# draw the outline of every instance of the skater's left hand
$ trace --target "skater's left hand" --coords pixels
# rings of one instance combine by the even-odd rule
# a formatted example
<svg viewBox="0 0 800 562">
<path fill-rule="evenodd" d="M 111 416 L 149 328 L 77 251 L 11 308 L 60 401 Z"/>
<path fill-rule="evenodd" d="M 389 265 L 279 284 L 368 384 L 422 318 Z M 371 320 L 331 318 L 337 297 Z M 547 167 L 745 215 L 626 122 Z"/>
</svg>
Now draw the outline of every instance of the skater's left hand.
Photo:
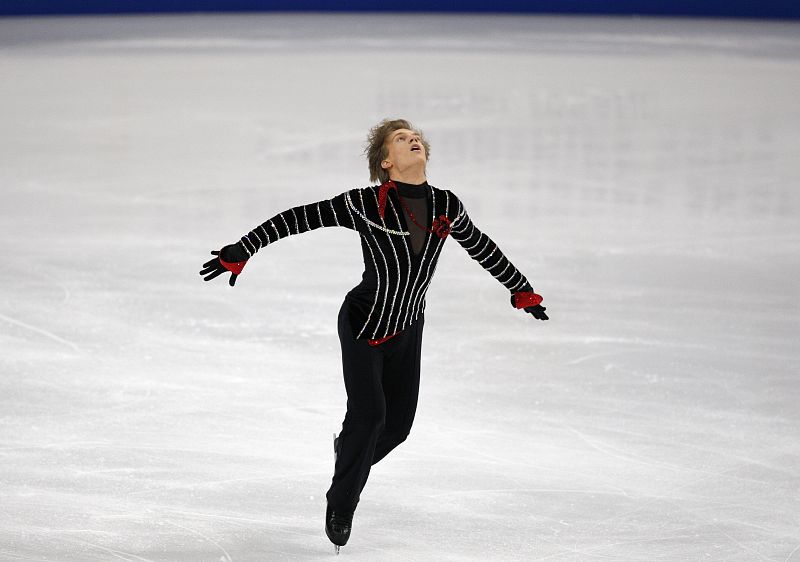
<svg viewBox="0 0 800 562">
<path fill-rule="evenodd" d="M 540 305 L 542 299 L 541 296 L 534 293 L 530 284 L 526 284 L 522 289 L 516 292 L 511 294 L 511 304 L 516 308 L 522 308 L 525 312 L 530 314 L 540 320 L 548 320 L 549 318 L 545 312 L 547 308 Z M 532 303 L 528 306 L 523 306 L 528 302 Z M 516 296 L 519 295 L 519 303 Z"/>
<path fill-rule="evenodd" d="M 536 318 L 540 320 L 547 320 L 550 318 L 545 314 L 546 307 L 539 305 L 534 306 L 530 306 L 523 309 L 526 312 L 532 314 Z"/>
</svg>

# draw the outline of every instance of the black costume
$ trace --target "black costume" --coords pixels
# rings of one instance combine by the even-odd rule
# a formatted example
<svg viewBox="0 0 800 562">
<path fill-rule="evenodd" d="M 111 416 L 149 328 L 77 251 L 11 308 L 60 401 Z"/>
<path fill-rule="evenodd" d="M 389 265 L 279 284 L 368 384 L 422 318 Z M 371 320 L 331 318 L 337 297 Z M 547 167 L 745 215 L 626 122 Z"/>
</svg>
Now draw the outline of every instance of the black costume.
<svg viewBox="0 0 800 562">
<path fill-rule="evenodd" d="M 439 229 L 441 236 L 425 233 L 422 254 L 416 254 L 408 239 L 414 235 L 410 230 L 407 213 L 395 190 L 389 189 L 382 217 L 379 203 L 381 186 L 373 186 L 347 191 L 330 199 L 291 208 L 274 216 L 243 236 L 237 246 L 244 249 L 247 259 L 260 249 L 282 238 L 326 226 L 340 226 L 357 231 L 360 235 L 365 267 L 361 282 L 346 295 L 350 310 L 354 337 L 376 339 L 392 335 L 411 325 L 425 308 L 425 295 L 447 235 L 448 228 Z M 467 250 L 468 254 L 510 291 L 520 291 L 530 286 L 525 276 L 510 263 L 494 242 L 472 223 L 463 204 L 451 191 L 437 189 L 426 182 L 417 186 L 395 182 L 403 198 L 424 192 L 430 209 L 426 214 L 427 229 L 447 222 L 450 235 Z"/>
<path fill-rule="evenodd" d="M 416 412 L 420 373 L 420 359 L 426 292 L 435 271 L 439 254 L 449 234 L 485 269 L 512 293 L 512 305 L 532 313 L 538 318 L 547 319 L 525 276 L 511 264 L 495 243 L 472 223 L 463 204 L 451 191 L 438 189 L 426 183 L 415 185 L 390 181 L 382 185 L 347 191 L 327 200 L 291 208 L 274 216 L 219 253 L 223 265 L 212 260 L 201 274 L 212 272 L 208 279 L 227 269 L 238 275 L 246 261 L 260 249 L 282 238 L 322 227 L 342 226 L 359 232 L 365 268 L 361 283 L 348 292 L 338 314 L 338 332 L 341 344 L 343 373 L 347 394 L 347 410 L 336 446 L 337 457 L 335 471 L 327 497 L 330 510 L 352 516 L 372 466 L 407 438 Z M 345 525 L 349 534 L 349 520 Z"/>
</svg>

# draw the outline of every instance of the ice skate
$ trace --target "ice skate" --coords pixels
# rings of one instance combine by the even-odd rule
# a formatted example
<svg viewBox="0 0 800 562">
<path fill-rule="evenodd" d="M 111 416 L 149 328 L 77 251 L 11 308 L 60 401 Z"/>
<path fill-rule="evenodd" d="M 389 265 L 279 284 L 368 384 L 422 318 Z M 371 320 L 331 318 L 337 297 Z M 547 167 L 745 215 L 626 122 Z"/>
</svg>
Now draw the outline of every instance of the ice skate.
<svg viewBox="0 0 800 562">
<path fill-rule="evenodd" d="M 353 513 L 343 513 L 335 512 L 328 506 L 326 513 L 326 535 L 334 544 L 336 554 L 338 555 L 340 547 L 347 543 L 351 526 Z M 335 432 L 333 438 L 334 458 L 336 463 L 338 458 L 339 448 L 339 438 Z"/>
<path fill-rule="evenodd" d="M 334 453 L 335 463 L 338 459 L 338 448 L 339 440 L 336 433 L 333 434 L 333 439 Z"/>
<path fill-rule="evenodd" d="M 336 554 L 338 555 L 340 547 L 345 545 L 349 539 L 352 523 L 353 511 L 334 511 L 329 503 L 326 510 L 326 534 L 331 542 L 334 544 Z"/>
</svg>

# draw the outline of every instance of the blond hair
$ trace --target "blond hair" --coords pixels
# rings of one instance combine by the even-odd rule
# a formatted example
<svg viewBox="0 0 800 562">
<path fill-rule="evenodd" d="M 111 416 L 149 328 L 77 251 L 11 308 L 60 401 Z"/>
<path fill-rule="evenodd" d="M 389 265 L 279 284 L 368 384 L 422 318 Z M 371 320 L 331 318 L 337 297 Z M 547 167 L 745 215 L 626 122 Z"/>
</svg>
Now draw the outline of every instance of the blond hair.
<svg viewBox="0 0 800 562">
<path fill-rule="evenodd" d="M 426 162 L 429 158 L 430 154 L 430 146 L 423 134 L 419 129 L 415 129 L 409 121 L 402 119 L 385 119 L 370 129 L 367 138 L 367 142 L 364 153 L 367 157 L 370 174 L 370 181 L 379 181 L 383 183 L 389 180 L 389 172 L 381 167 L 381 163 L 388 155 L 388 149 L 385 144 L 386 140 L 391 133 L 400 129 L 409 129 L 419 135 L 426 152 Z"/>
</svg>

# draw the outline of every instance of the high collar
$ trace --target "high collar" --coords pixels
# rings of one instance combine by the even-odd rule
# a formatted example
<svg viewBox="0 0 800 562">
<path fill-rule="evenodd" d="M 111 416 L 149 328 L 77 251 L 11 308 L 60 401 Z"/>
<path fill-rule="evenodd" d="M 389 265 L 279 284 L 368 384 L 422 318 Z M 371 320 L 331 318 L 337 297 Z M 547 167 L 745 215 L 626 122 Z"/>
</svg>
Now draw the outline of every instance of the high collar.
<svg viewBox="0 0 800 562">
<path fill-rule="evenodd" d="M 402 182 L 397 182 L 389 180 L 381 185 L 378 194 L 378 211 L 381 218 L 385 216 L 385 209 L 388 196 L 388 192 L 392 189 L 396 189 L 399 195 L 405 197 L 418 198 L 427 197 L 430 191 L 427 181 L 422 184 L 415 185 L 413 184 L 406 184 Z M 412 195 L 407 195 L 401 190 L 406 191 Z"/>
<path fill-rule="evenodd" d="M 393 180 L 397 187 L 399 195 L 409 198 L 422 198 L 427 197 L 429 185 L 426 181 L 420 184 L 411 184 Z"/>
</svg>

